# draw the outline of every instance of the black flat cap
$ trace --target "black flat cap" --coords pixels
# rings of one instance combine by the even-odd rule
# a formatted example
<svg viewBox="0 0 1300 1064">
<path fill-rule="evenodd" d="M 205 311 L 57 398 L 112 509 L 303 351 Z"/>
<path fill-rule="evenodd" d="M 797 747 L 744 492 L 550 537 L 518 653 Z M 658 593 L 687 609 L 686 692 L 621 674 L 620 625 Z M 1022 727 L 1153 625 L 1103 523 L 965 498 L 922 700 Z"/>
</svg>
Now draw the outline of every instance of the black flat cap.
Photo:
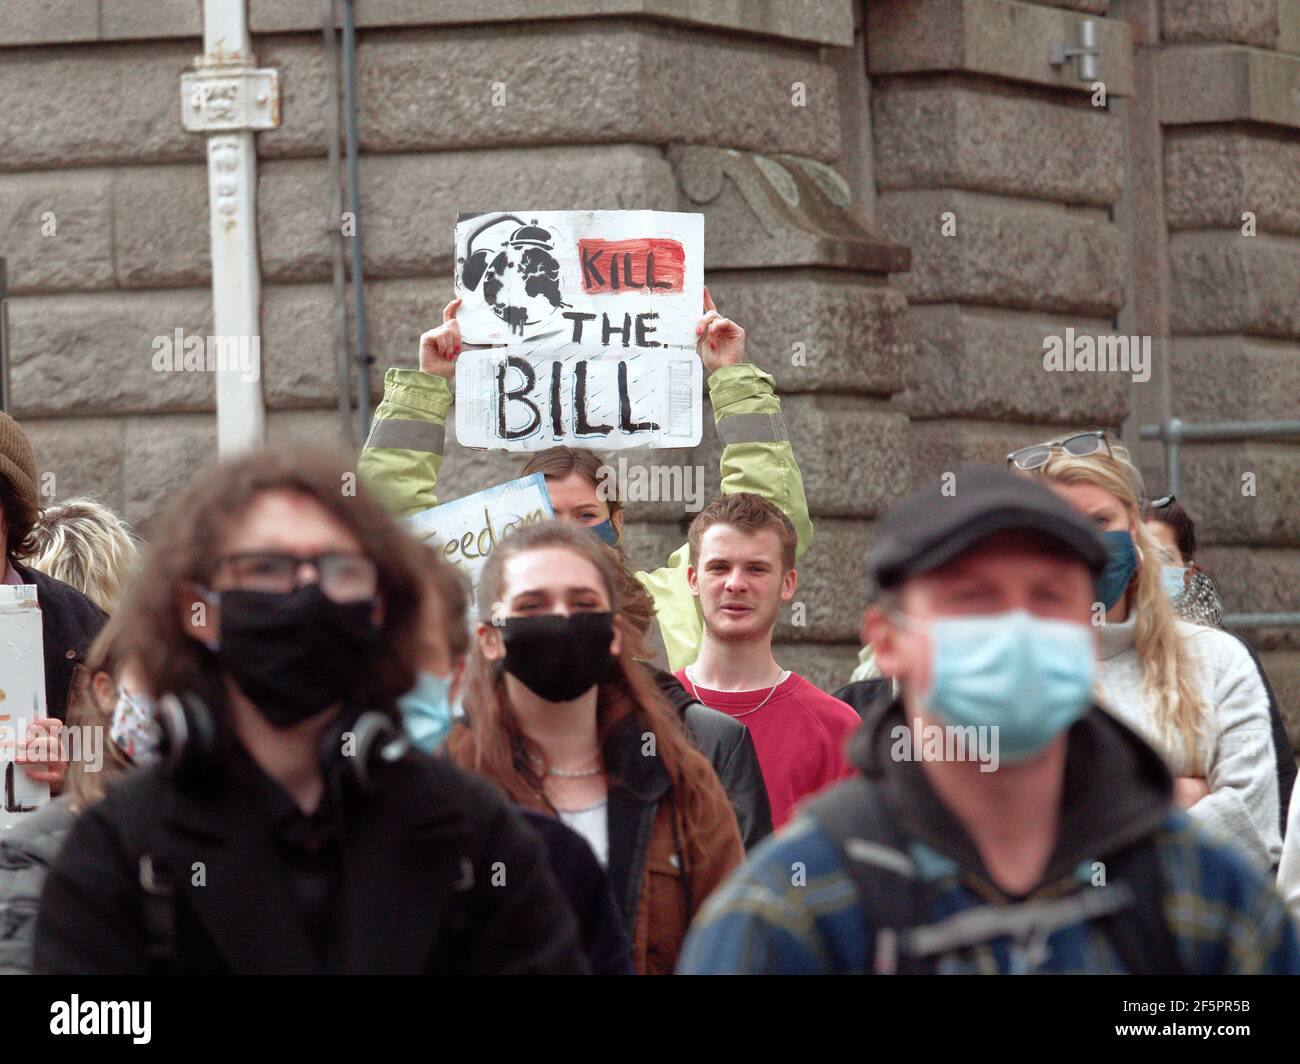
<svg viewBox="0 0 1300 1064">
<path fill-rule="evenodd" d="M 995 466 L 973 466 L 958 470 L 946 495 L 943 484 L 935 484 L 910 495 L 887 513 L 879 522 L 867 560 L 869 594 L 898 587 L 907 577 L 931 571 L 958 557 L 992 534 L 1010 530 L 1032 531 L 1050 537 L 1088 566 L 1094 576 L 1102 571 L 1108 554 L 1103 540 L 1087 521 L 1042 483 Z"/>
</svg>

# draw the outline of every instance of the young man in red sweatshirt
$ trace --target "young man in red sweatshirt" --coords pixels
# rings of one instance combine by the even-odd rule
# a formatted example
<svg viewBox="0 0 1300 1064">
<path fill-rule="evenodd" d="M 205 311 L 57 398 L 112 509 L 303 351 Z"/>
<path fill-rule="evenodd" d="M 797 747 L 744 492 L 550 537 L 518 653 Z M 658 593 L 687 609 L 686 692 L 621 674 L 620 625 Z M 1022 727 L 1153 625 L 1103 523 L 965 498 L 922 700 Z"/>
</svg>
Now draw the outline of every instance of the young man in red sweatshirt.
<svg viewBox="0 0 1300 1064">
<path fill-rule="evenodd" d="M 798 801 L 853 772 L 843 753 L 845 742 L 861 721 L 855 710 L 777 663 L 772 654 L 772 636 L 781 603 L 790 601 L 796 591 L 795 530 L 783 512 L 756 494 L 736 493 L 717 498 L 702 510 L 690 525 L 688 584 L 701 605 L 703 636 L 698 660 L 676 674 L 682 684 L 700 703 L 740 720 L 751 732 L 770 800 L 774 826 L 779 829 L 790 817 Z"/>
</svg>

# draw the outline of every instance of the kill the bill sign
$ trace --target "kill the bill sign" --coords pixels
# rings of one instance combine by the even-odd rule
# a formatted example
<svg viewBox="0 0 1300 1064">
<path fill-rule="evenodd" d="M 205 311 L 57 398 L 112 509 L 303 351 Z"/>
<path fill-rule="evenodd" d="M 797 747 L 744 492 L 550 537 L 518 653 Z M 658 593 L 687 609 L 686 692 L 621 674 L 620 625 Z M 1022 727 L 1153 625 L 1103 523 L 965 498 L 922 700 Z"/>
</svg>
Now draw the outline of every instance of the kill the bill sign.
<svg viewBox="0 0 1300 1064">
<path fill-rule="evenodd" d="M 565 444 L 610 450 L 638 447 L 690 447 L 699 443 L 702 430 L 702 370 L 695 348 L 695 326 L 703 312 L 703 215 L 642 211 L 523 212 L 461 215 L 457 223 L 455 293 L 462 301 L 457 316 L 465 345 L 498 345 L 485 350 L 464 350 L 456 364 L 456 432 L 459 443 L 471 447 L 529 451 Z"/>
</svg>

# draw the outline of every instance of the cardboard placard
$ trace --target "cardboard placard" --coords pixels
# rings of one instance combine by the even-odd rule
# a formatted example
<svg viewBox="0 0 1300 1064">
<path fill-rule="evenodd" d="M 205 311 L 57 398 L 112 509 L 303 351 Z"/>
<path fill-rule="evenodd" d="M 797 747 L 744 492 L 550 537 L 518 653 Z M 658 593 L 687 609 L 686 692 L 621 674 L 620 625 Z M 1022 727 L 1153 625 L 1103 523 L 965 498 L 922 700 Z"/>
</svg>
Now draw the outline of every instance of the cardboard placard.
<svg viewBox="0 0 1300 1064">
<path fill-rule="evenodd" d="M 503 483 L 465 497 L 427 509 L 408 518 L 408 526 L 413 533 L 431 544 L 443 559 L 459 568 L 476 588 L 481 571 L 497 542 L 517 526 L 551 519 L 553 511 L 543 474 L 535 473 L 523 478 Z"/>
<path fill-rule="evenodd" d="M 702 365 L 694 352 L 613 348 L 594 348 L 566 345 L 551 350 L 511 346 L 461 353 L 456 366 L 456 436 L 463 446 L 535 452 L 558 444 L 612 450 L 642 447 L 671 448 L 696 446 L 702 437 Z"/>
<path fill-rule="evenodd" d="M 41 613 L 35 585 L 0 585 L 0 764 L 4 767 L 0 791 L 0 828 L 9 828 L 21 816 L 38 808 L 50 800 L 49 784 L 28 779 L 25 765 L 15 763 L 16 744 L 25 740 L 28 723 L 35 718 L 46 717 L 45 678 Z"/>
<path fill-rule="evenodd" d="M 454 291 L 463 301 L 457 315 L 465 344 L 579 344 L 598 346 L 695 348 L 695 325 L 703 313 L 703 215 L 646 211 L 519 211 L 459 215 L 455 231 L 456 261 Z"/>
</svg>

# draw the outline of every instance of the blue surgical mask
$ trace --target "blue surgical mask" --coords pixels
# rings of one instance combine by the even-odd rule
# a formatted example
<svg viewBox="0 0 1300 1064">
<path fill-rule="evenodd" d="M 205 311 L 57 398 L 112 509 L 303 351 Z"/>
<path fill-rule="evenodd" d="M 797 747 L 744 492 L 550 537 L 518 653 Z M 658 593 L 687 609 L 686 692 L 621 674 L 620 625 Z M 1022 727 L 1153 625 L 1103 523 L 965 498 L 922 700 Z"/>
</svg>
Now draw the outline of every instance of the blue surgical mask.
<svg viewBox="0 0 1300 1064">
<path fill-rule="evenodd" d="M 1039 752 L 1085 714 L 1091 703 L 1095 666 L 1094 632 L 1088 625 L 1040 618 L 1021 610 L 1001 614 L 944 618 L 930 621 L 928 629 L 931 646 L 931 684 L 922 701 L 928 711 L 945 723 L 958 726 L 995 727 L 998 756 L 1008 761 L 1022 760 Z"/>
<path fill-rule="evenodd" d="M 1107 549 L 1107 561 L 1101 574 L 1096 578 L 1095 587 L 1098 598 L 1108 612 L 1121 600 L 1139 563 L 1139 556 L 1131 534 L 1128 530 L 1105 531 L 1101 534 Z"/>
<path fill-rule="evenodd" d="M 595 533 L 600 539 L 611 547 L 616 545 L 619 537 L 611 518 L 597 524 L 586 526 L 590 531 Z"/>
<path fill-rule="evenodd" d="M 408 735 L 416 748 L 428 754 L 433 754 L 439 749 L 452 727 L 453 711 L 450 700 L 451 678 L 420 671 L 415 688 L 398 699 L 398 706 Z"/>
<path fill-rule="evenodd" d="M 1161 568 L 1161 579 L 1163 590 L 1170 600 L 1176 599 L 1182 596 L 1185 590 L 1185 568 L 1178 566 L 1166 565 Z"/>
</svg>

